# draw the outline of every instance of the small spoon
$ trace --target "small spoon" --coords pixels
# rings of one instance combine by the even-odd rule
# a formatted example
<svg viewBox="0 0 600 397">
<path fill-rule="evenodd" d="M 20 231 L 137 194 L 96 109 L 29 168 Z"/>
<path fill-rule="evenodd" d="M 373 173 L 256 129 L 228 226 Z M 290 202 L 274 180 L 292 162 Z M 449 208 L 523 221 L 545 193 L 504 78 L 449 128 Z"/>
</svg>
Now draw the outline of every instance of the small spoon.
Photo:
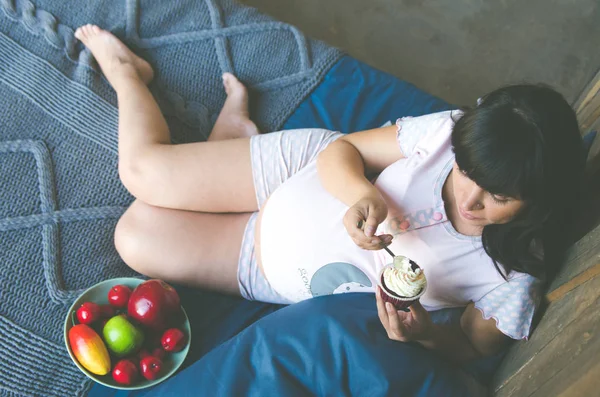
<svg viewBox="0 0 600 397">
<path fill-rule="evenodd" d="M 395 255 L 389 248 L 385 247 L 384 248 L 394 259 Z"/>
</svg>

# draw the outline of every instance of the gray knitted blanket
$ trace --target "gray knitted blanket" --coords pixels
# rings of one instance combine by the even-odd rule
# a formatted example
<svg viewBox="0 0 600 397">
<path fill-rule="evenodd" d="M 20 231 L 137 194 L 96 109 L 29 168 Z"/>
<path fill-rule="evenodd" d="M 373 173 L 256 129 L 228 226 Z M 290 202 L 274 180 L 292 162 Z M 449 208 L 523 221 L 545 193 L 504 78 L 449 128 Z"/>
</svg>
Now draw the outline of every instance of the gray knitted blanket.
<svg viewBox="0 0 600 397">
<path fill-rule="evenodd" d="M 73 38 L 74 28 L 86 23 L 94 23 L 112 31 L 154 66 L 157 75 L 152 89 L 167 118 L 175 142 L 199 141 L 205 139 L 225 98 L 220 75 L 226 71 L 233 72 L 249 86 L 253 117 L 260 129 L 266 131 L 278 129 L 339 57 L 340 52 L 319 42 L 306 39 L 295 27 L 275 21 L 231 0 L 103 0 L 68 1 L 60 0 L 0 0 L 0 396 L 58 396 L 85 395 L 92 385 L 68 358 L 62 335 L 63 323 L 68 307 L 82 290 L 105 279 L 133 274 L 122 262 L 114 249 L 112 237 L 115 224 L 132 199 L 119 182 L 117 172 L 117 119 L 116 98 L 87 50 Z"/>
</svg>

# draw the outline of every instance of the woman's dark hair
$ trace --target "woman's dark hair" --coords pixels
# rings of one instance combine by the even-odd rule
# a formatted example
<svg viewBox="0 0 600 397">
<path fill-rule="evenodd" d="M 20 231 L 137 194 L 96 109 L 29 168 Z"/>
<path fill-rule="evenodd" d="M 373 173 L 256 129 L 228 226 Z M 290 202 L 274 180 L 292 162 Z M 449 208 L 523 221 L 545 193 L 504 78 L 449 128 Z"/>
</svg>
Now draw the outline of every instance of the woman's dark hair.
<svg viewBox="0 0 600 397">
<path fill-rule="evenodd" d="M 579 196 L 585 163 L 583 145 L 575 113 L 563 96 L 551 88 L 540 85 L 514 85 L 498 89 L 483 97 L 475 108 L 465 110 L 455 123 L 452 134 L 452 143 L 457 165 L 473 181 L 490 193 L 518 198 L 524 201 L 525 205 L 513 220 L 505 224 L 492 224 L 484 227 L 482 235 L 483 247 L 494 263 L 500 274 L 505 277 L 513 270 L 530 274 L 547 281 L 553 277 L 557 260 L 561 249 L 561 235 L 570 220 L 569 216 Z M 541 244 L 544 256 L 536 255 L 534 245 Z M 504 268 L 504 274 L 500 269 L 499 264 Z"/>
</svg>

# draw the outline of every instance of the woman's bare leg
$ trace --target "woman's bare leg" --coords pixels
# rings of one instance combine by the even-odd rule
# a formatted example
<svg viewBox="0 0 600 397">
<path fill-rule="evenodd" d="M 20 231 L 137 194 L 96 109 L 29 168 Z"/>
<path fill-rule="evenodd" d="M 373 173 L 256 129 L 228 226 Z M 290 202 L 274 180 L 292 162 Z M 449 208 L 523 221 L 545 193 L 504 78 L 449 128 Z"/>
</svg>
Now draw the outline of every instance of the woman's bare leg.
<svg viewBox="0 0 600 397">
<path fill-rule="evenodd" d="M 170 281 L 198 287 L 204 287 L 236 295 L 240 295 L 237 274 L 239 255 L 244 231 L 250 214 L 215 214 L 169 209 L 149 205 L 137 199 L 121 218 L 115 231 L 115 245 L 123 260 L 140 273 Z M 257 134 L 256 126 L 248 118 L 248 106 L 246 89 L 233 75 L 225 74 L 223 78 L 228 97 L 209 139 L 220 140 L 239 138 L 245 134 Z"/>
<path fill-rule="evenodd" d="M 115 245 L 124 262 L 140 273 L 178 283 L 204 287 L 239 295 L 237 271 L 242 238 L 250 213 L 214 214 L 191 211 L 255 211 L 257 207 L 250 168 L 248 137 L 259 132 L 248 116 L 248 96 L 245 88 L 233 75 L 225 74 L 223 80 L 228 98 L 207 143 L 171 146 L 168 127 L 155 101 L 146 86 L 153 76 L 151 66 L 131 52 L 111 34 L 89 24 L 77 30 L 76 35 L 94 54 L 107 78 L 117 93 L 119 105 L 119 141 L 120 175 L 127 188 L 138 198 L 120 219 L 115 230 Z"/>
<path fill-rule="evenodd" d="M 154 278 L 159 278 L 169 282 L 210 289 L 240 296 L 237 274 L 240 250 L 244 231 L 250 214 L 219 214 L 192 212 L 155 207 L 138 200 L 133 203 L 120 220 L 115 231 L 115 245 L 121 257 L 127 265 L 138 272 Z"/>
<path fill-rule="evenodd" d="M 123 260 L 135 270 L 150 277 L 154 277 L 177 283 L 207 288 L 240 296 L 237 274 L 240 250 L 244 231 L 250 214 L 215 214 L 169 209 L 149 205 L 137 199 L 119 220 L 115 232 L 115 245 Z M 224 74 L 223 79 L 228 98 L 208 139 L 219 140 L 239 138 L 244 134 L 257 134 L 256 126 L 248 119 L 247 96 L 246 89 L 233 75 Z"/>
<path fill-rule="evenodd" d="M 257 133 L 245 128 L 241 134 L 247 137 L 236 139 L 225 139 L 235 133 L 226 133 L 227 128 L 233 128 L 235 124 L 225 123 L 227 116 L 217 125 L 214 138 L 207 142 L 171 145 L 168 128 L 159 108 L 146 85 L 152 77 L 152 70 L 149 64 L 134 54 L 112 34 L 93 25 L 87 25 L 76 30 L 76 36 L 91 50 L 107 79 L 117 93 L 119 112 L 119 171 L 122 182 L 133 196 L 151 205 L 182 210 L 210 212 L 249 212 L 258 211 L 251 169 L 249 142 L 249 135 Z M 235 108 L 226 104 L 224 110 Z M 240 96 L 231 96 L 232 100 L 238 100 Z M 219 135 L 225 140 L 218 140 Z"/>
</svg>

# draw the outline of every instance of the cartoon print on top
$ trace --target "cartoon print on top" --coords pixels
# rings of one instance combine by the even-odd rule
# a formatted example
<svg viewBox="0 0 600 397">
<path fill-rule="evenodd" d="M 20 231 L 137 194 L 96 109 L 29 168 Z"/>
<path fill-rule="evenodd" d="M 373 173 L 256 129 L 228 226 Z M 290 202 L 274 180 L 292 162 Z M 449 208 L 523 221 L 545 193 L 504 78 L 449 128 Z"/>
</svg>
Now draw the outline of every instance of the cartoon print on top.
<svg viewBox="0 0 600 397">
<path fill-rule="evenodd" d="M 312 277 L 310 283 L 310 289 L 313 297 L 329 295 L 336 293 L 355 292 L 359 292 L 365 288 L 372 287 L 372 283 L 364 272 L 357 267 L 351 264 L 343 262 L 334 262 L 326 265 L 317 270 Z"/>
</svg>

